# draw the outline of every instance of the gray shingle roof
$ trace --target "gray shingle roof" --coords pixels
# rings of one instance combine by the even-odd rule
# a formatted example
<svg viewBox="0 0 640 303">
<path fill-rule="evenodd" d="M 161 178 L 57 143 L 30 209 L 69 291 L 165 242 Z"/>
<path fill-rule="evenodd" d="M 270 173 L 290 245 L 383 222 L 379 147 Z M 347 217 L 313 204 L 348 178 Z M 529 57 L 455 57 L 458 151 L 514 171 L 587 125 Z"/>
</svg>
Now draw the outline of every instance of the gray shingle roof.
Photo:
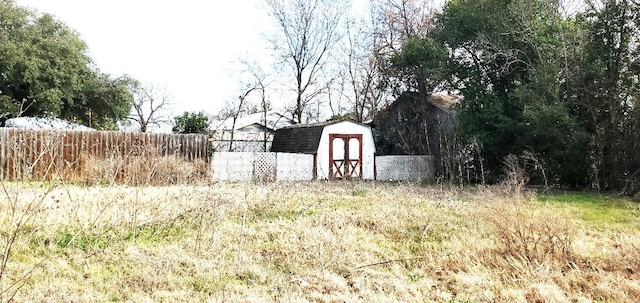
<svg viewBox="0 0 640 303">
<path fill-rule="evenodd" d="M 278 129 L 275 134 L 271 149 L 272 152 L 304 153 L 305 154 L 316 154 L 325 124 L 310 124 L 302 126 L 294 126 Z"/>
</svg>

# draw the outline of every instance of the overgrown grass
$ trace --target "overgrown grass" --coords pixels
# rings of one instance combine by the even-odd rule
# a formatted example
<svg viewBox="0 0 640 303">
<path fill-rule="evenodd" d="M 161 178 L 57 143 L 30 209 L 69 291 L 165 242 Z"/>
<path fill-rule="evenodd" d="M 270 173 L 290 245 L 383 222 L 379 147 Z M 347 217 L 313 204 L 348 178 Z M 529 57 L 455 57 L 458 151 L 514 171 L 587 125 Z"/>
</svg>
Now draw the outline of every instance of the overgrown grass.
<svg viewBox="0 0 640 303">
<path fill-rule="evenodd" d="M 595 193 L 579 192 L 563 192 L 565 193 L 546 194 L 539 197 L 540 201 L 555 206 L 571 210 L 577 213 L 578 217 L 591 227 L 602 229 L 609 229 L 613 228 L 630 229 L 640 231 L 640 203 L 631 200 L 625 197 L 615 196 Z"/>
<path fill-rule="evenodd" d="M 441 302 L 636 302 L 640 299 L 640 234 L 633 221 L 620 220 L 613 227 L 600 218 L 596 221 L 584 219 L 584 213 L 604 202 L 595 198 L 592 202 L 561 200 L 563 196 L 519 195 L 503 188 L 480 187 L 469 189 L 377 183 L 319 183 L 227 184 L 192 186 L 147 187 L 62 185 L 47 193 L 47 186 L 8 184 L 9 196 L 29 201 L 41 196 L 43 200 L 38 218 L 25 227 L 25 233 L 16 241 L 6 273 L 8 283 L 23 278 L 24 283 L 13 299 L 17 302 Z M 9 200 L 0 204 L 0 231 L 5 235 Z M 605 200 L 606 209 L 631 211 L 624 202 Z"/>
</svg>

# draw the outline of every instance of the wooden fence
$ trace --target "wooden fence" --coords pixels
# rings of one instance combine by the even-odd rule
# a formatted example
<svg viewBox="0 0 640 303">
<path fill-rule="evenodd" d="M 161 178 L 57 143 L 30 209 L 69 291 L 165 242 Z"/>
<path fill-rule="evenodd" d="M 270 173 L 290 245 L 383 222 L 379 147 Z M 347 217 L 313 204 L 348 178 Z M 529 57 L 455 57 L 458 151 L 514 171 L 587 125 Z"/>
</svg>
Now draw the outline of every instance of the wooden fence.
<svg viewBox="0 0 640 303">
<path fill-rule="evenodd" d="M 208 163 L 209 159 L 208 136 L 200 134 L 187 134 L 183 135 L 169 134 L 133 133 L 101 131 L 59 130 L 36 130 L 12 128 L 0 128 L 0 177 L 5 180 L 20 179 L 51 179 L 59 177 L 69 180 L 81 178 L 85 170 L 84 166 L 89 159 L 118 159 L 122 161 L 144 157 L 156 157 L 175 156 L 180 157 L 187 161 L 202 160 Z"/>
</svg>

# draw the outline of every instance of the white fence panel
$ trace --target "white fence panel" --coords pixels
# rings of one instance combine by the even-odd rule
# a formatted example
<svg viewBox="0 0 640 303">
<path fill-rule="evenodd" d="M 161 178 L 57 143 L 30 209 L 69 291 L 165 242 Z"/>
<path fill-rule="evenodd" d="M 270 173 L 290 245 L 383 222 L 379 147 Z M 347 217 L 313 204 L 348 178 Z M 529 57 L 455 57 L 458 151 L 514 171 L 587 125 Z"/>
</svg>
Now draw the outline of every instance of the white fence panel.
<svg viewBox="0 0 640 303">
<path fill-rule="evenodd" d="M 314 179 L 314 156 L 306 154 L 247 152 L 215 152 L 212 159 L 213 181 L 258 181 L 262 182 L 281 181 L 309 181 Z M 425 180 L 434 178 L 434 160 L 432 156 L 376 156 L 376 180 L 403 180 L 412 181 Z"/>
<path fill-rule="evenodd" d="M 254 157 L 253 153 L 220 152 L 214 152 L 212 160 L 213 181 L 249 181 L 253 179 L 254 163 Z"/>
<path fill-rule="evenodd" d="M 253 181 L 266 182 L 272 182 L 276 180 L 276 154 L 268 152 L 257 152 L 252 154 L 254 158 L 253 163 Z"/>
<path fill-rule="evenodd" d="M 412 156 L 399 155 L 395 156 L 376 156 L 376 180 L 401 180 L 414 181 L 425 180 L 434 178 L 434 161 L 433 156 Z"/>
<path fill-rule="evenodd" d="M 215 152 L 212 161 L 212 171 L 213 181 L 256 181 L 260 182 L 285 181 L 304 181 L 313 180 L 313 175 L 314 159 L 313 155 L 301 154 L 279 153 L 251 152 Z"/>
<path fill-rule="evenodd" d="M 314 156 L 307 154 L 279 153 L 277 153 L 277 181 L 308 181 L 313 180 L 314 176 L 313 177 Z"/>
</svg>

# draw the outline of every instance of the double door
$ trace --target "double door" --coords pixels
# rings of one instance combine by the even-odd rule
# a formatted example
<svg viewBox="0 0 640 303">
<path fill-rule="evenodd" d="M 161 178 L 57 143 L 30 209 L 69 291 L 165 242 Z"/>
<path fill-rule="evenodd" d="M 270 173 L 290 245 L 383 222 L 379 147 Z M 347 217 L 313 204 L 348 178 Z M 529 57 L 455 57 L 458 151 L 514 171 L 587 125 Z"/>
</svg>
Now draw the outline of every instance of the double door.
<svg viewBox="0 0 640 303">
<path fill-rule="evenodd" d="M 362 134 L 329 134 L 329 179 L 362 179 L 362 151 L 363 147 L 362 142 Z"/>
</svg>

